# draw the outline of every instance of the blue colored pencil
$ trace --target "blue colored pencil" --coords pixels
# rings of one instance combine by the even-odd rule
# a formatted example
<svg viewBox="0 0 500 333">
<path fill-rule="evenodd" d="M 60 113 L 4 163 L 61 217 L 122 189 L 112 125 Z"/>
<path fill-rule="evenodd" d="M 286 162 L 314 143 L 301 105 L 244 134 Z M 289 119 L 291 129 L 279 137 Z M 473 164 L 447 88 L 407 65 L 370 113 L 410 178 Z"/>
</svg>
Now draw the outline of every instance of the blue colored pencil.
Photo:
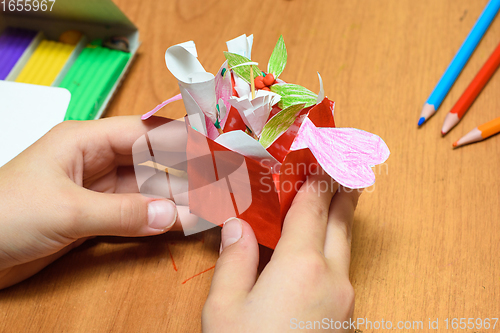
<svg viewBox="0 0 500 333">
<path fill-rule="evenodd" d="M 496 15 L 500 8 L 500 0 L 490 0 L 460 48 L 434 89 L 424 105 L 417 125 L 420 126 L 436 112 L 472 54 Z"/>
</svg>

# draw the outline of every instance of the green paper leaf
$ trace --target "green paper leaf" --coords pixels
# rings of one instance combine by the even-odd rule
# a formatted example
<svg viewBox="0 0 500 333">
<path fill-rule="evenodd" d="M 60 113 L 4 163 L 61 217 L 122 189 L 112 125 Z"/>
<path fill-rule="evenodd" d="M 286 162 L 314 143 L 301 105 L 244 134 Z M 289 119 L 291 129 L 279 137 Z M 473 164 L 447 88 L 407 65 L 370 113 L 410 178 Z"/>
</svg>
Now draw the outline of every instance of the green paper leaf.
<svg viewBox="0 0 500 333">
<path fill-rule="evenodd" d="M 267 69 L 269 73 L 273 74 L 276 79 L 283 71 L 286 65 L 287 61 L 287 52 L 284 41 L 282 35 L 277 42 L 269 60 Z"/>
<path fill-rule="evenodd" d="M 289 107 L 279 112 L 275 115 L 267 122 L 263 128 L 259 142 L 266 149 L 282 134 L 295 122 L 296 118 L 300 111 L 304 108 L 305 104 L 297 104 Z"/>
<path fill-rule="evenodd" d="M 262 72 L 256 65 L 246 65 L 234 67 L 243 63 L 251 62 L 251 60 L 243 56 L 233 53 L 225 51 L 224 54 L 228 62 L 229 68 L 233 70 L 236 74 L 249 84 L 250 84 L 250 66 L 252 66 L 253 70 L 253 74 L 254 78 L 258 76 L 262 76 Z"/>
<path fill-rule="evenodd" d="M 280 95 L 281 99 L 278 105 L 281 109 L 285 109 L 293 105 L 305 103 L 305 108 L 316 104 L 317 95 L 305 88 L 299 85 L 291 84 L 285 83 L 287 84 L 275 84 L 271 86 L 271 91 Z"/>
</svg>

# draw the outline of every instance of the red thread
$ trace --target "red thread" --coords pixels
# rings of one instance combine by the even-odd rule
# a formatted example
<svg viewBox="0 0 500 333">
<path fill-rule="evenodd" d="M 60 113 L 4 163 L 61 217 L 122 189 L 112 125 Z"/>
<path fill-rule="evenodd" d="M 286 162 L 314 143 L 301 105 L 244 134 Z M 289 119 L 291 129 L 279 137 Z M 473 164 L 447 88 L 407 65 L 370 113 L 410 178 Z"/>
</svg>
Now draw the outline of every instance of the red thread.
<svg viewBox="0 0 500 333">
<path fill-rule="evenodd" d="M 194 278 L 195 277 L 200 275 L 210 270 L 215 268 L 215 265 L 211 267 L 199 273 L 198 273 L 182 282 L 182 284 L 184 284 L 188 281 Z"/>
<path fill-rule="evenodd" d="M 172 262 L 174 270 L 177 271 L 178 271 L 177 267 L 174 260 L 173 256 L 169 247 L 167 243 L 167 248 Z"/>
</svg>

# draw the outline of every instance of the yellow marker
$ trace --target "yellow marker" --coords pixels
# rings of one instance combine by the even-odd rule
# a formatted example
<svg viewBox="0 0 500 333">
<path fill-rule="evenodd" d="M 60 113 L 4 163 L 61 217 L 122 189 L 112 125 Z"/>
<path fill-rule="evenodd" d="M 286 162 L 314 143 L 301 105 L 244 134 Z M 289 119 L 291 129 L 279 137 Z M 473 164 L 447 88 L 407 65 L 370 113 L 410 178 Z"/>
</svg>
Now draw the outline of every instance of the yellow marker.
<svg viewBox="0 0 500 333">
<path fill-rule="evenodd" d="M 16 82 L 50 86 L 54 81 L 66 63 L 76 46 L 57 42 L 45 40 L 40 43 L 17 78 Z"/>
</svg>

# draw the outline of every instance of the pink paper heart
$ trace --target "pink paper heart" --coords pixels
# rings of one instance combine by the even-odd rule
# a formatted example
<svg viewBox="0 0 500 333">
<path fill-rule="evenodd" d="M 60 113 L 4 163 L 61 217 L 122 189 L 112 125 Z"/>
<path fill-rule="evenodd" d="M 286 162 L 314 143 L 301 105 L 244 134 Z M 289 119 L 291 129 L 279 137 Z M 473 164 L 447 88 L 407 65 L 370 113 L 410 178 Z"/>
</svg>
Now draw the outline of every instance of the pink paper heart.
<svg viewBox="0 0 500 333">
<path fill-rule="evenodd" d="M 309 148 L 323 169 L 334 179 L 343 186 L 355 189 L 368 187 L 374 184 L 375 180 L 375 176 L 371 168 L 376 165 L 385 162 L 391 153 L 384 141 L 377 135 L 357 129 L 351 128 L 318 128 L 307 117 L 302 124 L 290 150 L 296 150 Z"/>
</svg>

